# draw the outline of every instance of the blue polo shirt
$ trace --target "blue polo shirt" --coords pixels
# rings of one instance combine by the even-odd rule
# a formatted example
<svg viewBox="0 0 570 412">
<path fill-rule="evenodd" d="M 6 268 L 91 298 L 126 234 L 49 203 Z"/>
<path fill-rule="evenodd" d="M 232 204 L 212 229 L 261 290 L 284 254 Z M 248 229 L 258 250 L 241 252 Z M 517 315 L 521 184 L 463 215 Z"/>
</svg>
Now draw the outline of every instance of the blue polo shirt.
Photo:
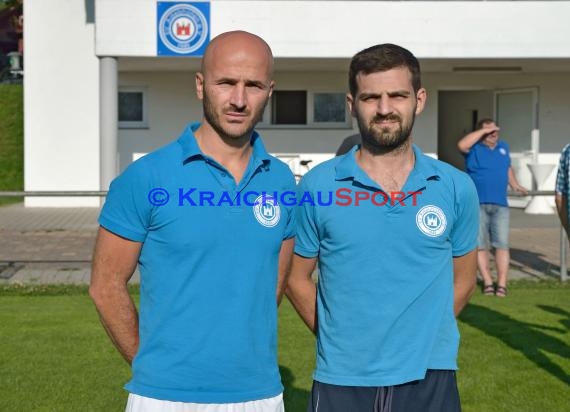
<svg viewBox="0 0 570 412">
<path fill-rule="evenodd" d="M 204 403 L 225 403 L 251 401 L 275 396 L 282 392 L 277 360 L 277 317 L 276 290 L 279 252 L 283 240 L 294 236 L 294 208 L 272 203 L 270 193 L 296 189 L 294 178 L 286 164 L 267 154 L 257 132 L 252 137 L 253 154 L 242 180 L 238 185 L 223 166 L 201 152 L 192 133 L 200 125 L 196 123 L 186 128 L 179 139 L 131 164 L 112 184 L 99 220 L 101 226 L 118 235 L 143 244 L 139 260 L 141 278 L 139 326 L 139 349 L 132 366 L 132 378 L 125 388 L 132 393 L 163 400 Z M 266 191 L 266 202 L 255 201 Z"/>
<path fill-rule="evenodd" d="M 493 204 L 508 207 L 507 199 L 508 171 L 511 164 L 509 147 L 506 142 L 499 140 L 493 149 L 481 142 L 476 143 L 465 156 L 466 171 L 474 181 L 481 204 Z"/>
<path fill-rule="evenodd" d="M 467 175 L 447 164 L 425 156 L 414 145 L 415 165 L 402 190 L 405 194 L 386 194 L 356 163 L 355 154 L 358 148 L 315 167 L 302 180 L 299 190 L 317 198 L 321 191 L 321 201 L 305 202 L 298 208 L 295 253 L 305 257 L 318 257 L 320 271 L 317 296 L 318 316 L 317 363 L 314 379 L 324 383 L 349 386 L 390 386 L 424 378 L 427 369 L 456 369 L 459 335 L 453 310 L 453 271 L 452 258 L 472 251 L 477 244 L 479 206 L 474 185 Z M 375 200 L 361 200 L 356 206 L 356 197 L 364 198 L 367 193 Z M 333 192 L 334 201 L 330 206 L 328 192 Z"/>
</svg>

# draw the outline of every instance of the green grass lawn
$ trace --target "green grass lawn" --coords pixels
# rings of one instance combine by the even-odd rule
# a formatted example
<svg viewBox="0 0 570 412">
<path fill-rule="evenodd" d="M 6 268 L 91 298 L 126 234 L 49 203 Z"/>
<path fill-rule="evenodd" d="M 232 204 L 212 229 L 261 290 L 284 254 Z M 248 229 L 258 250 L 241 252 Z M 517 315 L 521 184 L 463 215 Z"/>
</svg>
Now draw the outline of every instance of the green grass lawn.
<svg viewBox="0 0 570 412">
<path fill-rule="evenodd" d="M 23 190 L 23 89 L 22 85 L 0 84 L 0 191 L 17 190 Z M 20 198 L 4 198 L 0 197 L 0 205 L 4 204 L 17 202 L 23 200 Z"/>
<path fill-rule="evenodd" d="M 101 326 L 84 287 L 51 287 L 17 288 L 0 286 L 0 411 L 123 411 L 127 395 L 122 386 L 129 378 L 129 368 L 112 346 Z M 511 288 L 509 297 L 505 299 L 476 295 L 459 319 L 462 336 L 458 377 L 464 412 L 569 411 L 570 386 L 570 285 L 561 286 L 553 282 L 545 284 L 518 284 Z M 304 411 L 311 383 L 311 374 L 314 363 L 314 340 L 286 300 L 280 309 L 279 356 L 283 380 L 286 387 L 285 398 L 287 411 Z"/>
</svg>

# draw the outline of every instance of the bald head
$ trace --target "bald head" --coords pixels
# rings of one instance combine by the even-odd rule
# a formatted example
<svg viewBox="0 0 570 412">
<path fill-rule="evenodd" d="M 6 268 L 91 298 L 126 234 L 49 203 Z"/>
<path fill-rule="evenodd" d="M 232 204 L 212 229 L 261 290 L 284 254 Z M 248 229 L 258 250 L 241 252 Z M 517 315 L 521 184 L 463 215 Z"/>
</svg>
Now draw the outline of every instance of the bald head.
<svg viewBox="0 0 570 412">
<path fill-rule="evenodd" d="M 271 50 L 266 42 L 258 36 L 242 31 L 234 31 L 221 34 L 213 39 L 207 48 L 202 61 L 201 72 L 196 73 L 196 90 L 198 99 L 202 100 L 204 112 L 203 126 L 200 130 L 207 130 L 210 136 L 217 135 L 227 142 L 233 144 L 244 145 L 248 144 L 255 125 L 262 118 L 265 106 L 271 96 L 274 85 L 272 78 L 273 70 L 273 59 Z"/>
<path fill-rule="evenodd" d="M 238 54 L 257 61 L 264 62 L 268 70 L 268 75 L 271 79 L 273 72 L 273 57 L 271 49 L 267 43 L 260 37 L 251 33 L 243 31 L 229 31 L 221 34 L 215 37 L 208 45 L 202 60 L 201 67 L 201 72 L 205 74 L 208 73 L 209 69 L 213 62 L 221 60 L 229 55 Z"/>
</svg>

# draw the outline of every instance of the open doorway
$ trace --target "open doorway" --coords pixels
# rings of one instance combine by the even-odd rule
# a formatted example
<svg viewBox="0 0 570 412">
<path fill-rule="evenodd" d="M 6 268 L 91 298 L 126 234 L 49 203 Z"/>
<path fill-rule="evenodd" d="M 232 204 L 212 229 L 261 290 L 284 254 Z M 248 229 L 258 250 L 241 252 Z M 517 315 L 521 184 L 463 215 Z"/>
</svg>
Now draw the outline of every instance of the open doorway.
<svg viewBox="0 0 570 412">
<path fill-rule="evenodd" d="M 479 119 L 493 117 L 494 94 L 492 90 L 461 90 L 459 91 L 439 91 L 438 96 L 438 159 L 451 164 L 461 170 L 465 169 L 463 156 L 458 150 L 456 145 L 458 140 L 474 129 L 476 124 Z"/>
<path fill-rule="evenodd" d="M 500 128 L 500 138 L 504 140 L 509 144 L 511 152 L 512 167 L 520 183 L 527 188 L 532 188 L 532 177 L 527 166 L 533 159 L 533 151 L 531 150 L 532 130 L 538 128 L 538 87 L 533 87 L 516 89 L 439 91 L 438 98 L 438 158 L 462 170 L 465 169 L 463 156 L 456 147 L 457 141 L 466 134 L 473 130 L 480 119 L 487 118 L 494 118 Z M 528 203 L 528 198 L 509 198 L 509 205 L 516 207 L 523 207 Z"/>
</svg>

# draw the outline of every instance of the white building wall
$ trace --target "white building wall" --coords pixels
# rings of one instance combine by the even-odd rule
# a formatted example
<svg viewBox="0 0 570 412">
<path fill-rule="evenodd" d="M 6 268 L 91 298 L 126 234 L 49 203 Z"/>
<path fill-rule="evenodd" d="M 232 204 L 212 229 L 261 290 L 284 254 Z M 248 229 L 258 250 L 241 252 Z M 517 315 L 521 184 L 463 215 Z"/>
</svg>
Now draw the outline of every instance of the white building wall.
<svg viewBox="0 0 570 412">
<path fill-rule="evenodd" d="M 437 153 L 438 113 L 438 90 L 482 90 L 503 89 L 535 86 L 539 87 L 539 119 L 541 134 L 541 153 L 558 153 L 570 139 L 570 106 L 564 101 L 570 93 L 570 77 L 565 73 L 476 75 L 445 73 L 424 73 L 423 82 L 428 92 L 427 106 L 424 111 L 416 120 L 414 140 L 425 152 Z M 130 156 L 127 152 L 145 152 L 164 144 L 176 137 L 187 122 L 201 119 L 201 103 L 195 98 L 194 72 L 160 72 L 156 73 L 120 73 L 120 86 L 147 86 L 149 95 L 149 129 L 120 129 L 121 165 L 125 167 L 124 158 Z M 259 127 L 269 151 L 287 153 L 334 153 L 343 138 L 357 131 L 357 126 L 354 120 L 350 128 L 312 129 L 293 127 Z M 276 90 L 302 90 L 347 92 L 347 74 L 338 72 L 282 72 L 275 74 Z"/>
<path fill-rule="evenodd" d="M 215 0 L 211 3 L 212 35 L 232 29 L 245 29 L 259 34 L 270 43 L 277 57 L 337 57 L 348 58 L 360 49 L 379 42 L 394 42 L 409 48 L 420 58 L 570 58 L 570 25 L 565 24 L 570 11 L 570 1 L 518 2 L 492 2 L 264 1 L 243 1 Z M 156 2 L 148 0 L 96 0 L 96 34 L 91 14 L 94 0 L 26 0 L 25 5 L 26 22 L 25 143 L 25 190 L 98 190 L 99 184 L 99 81 L 97 56 L 156 56 Z M 568 140 L 569 110 L 567 103 L 570 81 L 566 73 L 516 74 L 492 74 L 423 73 L 429 96 L 427 108 L 417 120 L 414 139 L 427 153 L 437 152 L 437 90 L 483 89 L 538 86 L 540 91 L 540 125 L 542 140 L 541 151 L 553 159 Z M 147 86 L 149 91 L 149 128 L 145 130 L 119 130 L 119 148 L 121 168 L 126 165 L 134 152 L 147 152 L 176 138 L 188 120 L 199 120 L 201 109 L 195 97 L 193 73 L 179 72 L 122 72 L 119 77 L 120 85 Z M 269 150 L 275 152 L 333 153 L 342 139 L 356 130 L 354 122 L 351 129 L 289 129 L 261 128 Z M 277 88 L 346 89 L 346 72 L 277 72 Z M 26 205 L 98 205 L 98 199 L 27 198 Z M 477 30 L 482 19 L 488 27 L 500 27 L 500 37 L 495 30 Z"/>
<path fill-rule="evenodd" d="M 146 153 L 164 145 L 177 138 L 187 124 L 192 121 L 199 121 L 202 113 L 201 104 L 196 97 L 195 88 L 194 72 L 128 72 L 119 74 L 119 88 L 123 86 L 145 86 L 148 94 L 148 129 L 119 129 L 119 139 L 118 143 L 120 170 L 122 170 L 132 161 L 134 153 Z"/>
<path fill-rule="evenodd" d="M 94 25 L 87 21 L 88 13 L 87 2 L 70 0 L 25 0 L 24 11 L 26 19 L 25 42 L 24 123 L 25 191 L 61 190 L 99 190 L 99 106 L 98 60 L 94 53 Z M 38 198 L 26 197 L 26 206 L 94 206 L 99 204 L 99 198 Z"/>
<path fill-rule="evenodd" d="M 428 110 L 424 111 L 422 132 L 425 136 L 426 142 L 437 145 L 437 90 L 497 90 L 538 86 L 539 90 L 539 111 L 538 115 L 541 140 L 540 151 L 544 153 L 558 153 L 566 143 L 570 141 L 570 106 L 565 100 L 570 93 L 570 77 L 569 73 L 499 74 L 482 74 L 430 73 L 424 76 L 424 84 L 428 91 Z M 433 150 L 437 147 L 426 147 L 426 150 Z"/>
<path fill-rule="evenodd" d="M 560 149 L 570 141 L 570 132 L 569 128 L 570 108 L 564 101 L 570 92 L 570 80 L 566 73 L 517 74 L 483 74 L 425 73 L 423 77 L 424 86 L 428 89 L 428 102 L 425 110 L 416 120 L 414 131 L 414 141 L 427 153 L 433 154 L 438 152 L 438 90 L 486 90 L 528 87 L 539 87 L 539 116 L 541 136 L 541 149 L 540 162 L 557 163 Z M 132 160 L 133 153 L 150 151 L 169 142 L 177 137 L 187 122 L 199 120 L 201 116 L 201 103 L 196 99 L 193 72 L 162 72 L 158 73 L 121 73 L 120 84 L 124 86 L 147 86 L 149 95 L 149 128 L 145 130 L 135 129 L 122 129 L 118 138 L 122 169 Z M 357 131 L 357 125 L 353 120 L 351 128 L 312 129 L 293 127 L 258 127 L 270 152 L 277 153 L 302 153 L 301 158 L 311 158 L 317 163 L 331 156 L 335 152 L 343 138 Z M 347 91 L 346 73 L 336 72 L 283 72 L 275 74 L 277 90 Z M 519 175 L 519 180 L 530 188 L 532 184 L 530 172 L 523 167 Z M 546 183 L 547 188 L 553 186 L 557 170 L 553 170 Z"/>
<path fill-rule="evenodd" d="M 211 32 L 213 36 L 229 30 L 240 29 L 256 33 L 268 41 L 277 57 L 349 57 L 357 51 L 374 43 L 385 42 L 397 43 L 412 50 L 419 57 L 442 58 L 473 58 L 566 57 L 570 57 L 570 26 L 566 23 L 570 12 L 570 1 L 527 1 L 523 2 L 503 1 L 482 2 L 478 1 L 266 1 L 211 0 Z M 141 30 L 141 28 L 156 26 L 156 2 L 147 0 L 97 0 L 97 55 L 156 56 L 156 35 L 153 30 Z"/>
<path fill-rule="evenodd" d="M 188 122 L 200 120 L 202 115 L 201 104 L 195 94 L 194 72 L 121 72 L 119 78 L 119 86 L 139 86 L 147 88 L 149 117 L 147 129 L 119 129 L 119 146 L 120 168 L 124 169 L 132 159 L 133 153 L 148 152 L 169 142 L 177 137 Z M 258 127 L 268 150 L 274 153 L 334 153 L 343 138 L 356 132 L 356 122 L 352 127 L 325 129 L 308 129 L 296 127 Z M 303 90 L 335 92 L 346 92 L 346 73 L 288 72 L 290 73 L 275 73 L 277 88 L 281 90 Z"/>
</svg>

